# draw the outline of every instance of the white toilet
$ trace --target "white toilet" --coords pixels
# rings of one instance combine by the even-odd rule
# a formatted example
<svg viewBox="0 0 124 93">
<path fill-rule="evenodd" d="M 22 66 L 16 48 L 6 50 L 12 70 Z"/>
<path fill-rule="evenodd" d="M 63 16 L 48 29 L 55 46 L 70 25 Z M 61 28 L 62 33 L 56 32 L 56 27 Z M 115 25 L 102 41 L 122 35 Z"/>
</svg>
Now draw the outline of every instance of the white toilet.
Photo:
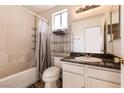
<svg viewBox="0 0 124 93">
<path fill-rule="evenodd" d="M 61 75 L 61 68 L 62 64 L 60 60 L 62 58 L 60 57 L 54 57 L 54 66 L 52 66 L 45 70 L 43 74 L 42 78 L 45 83 L 45 88 L 57 88 L 58 86 L 57 87 L 57 82 L 59 79 Z"/>
</svg>

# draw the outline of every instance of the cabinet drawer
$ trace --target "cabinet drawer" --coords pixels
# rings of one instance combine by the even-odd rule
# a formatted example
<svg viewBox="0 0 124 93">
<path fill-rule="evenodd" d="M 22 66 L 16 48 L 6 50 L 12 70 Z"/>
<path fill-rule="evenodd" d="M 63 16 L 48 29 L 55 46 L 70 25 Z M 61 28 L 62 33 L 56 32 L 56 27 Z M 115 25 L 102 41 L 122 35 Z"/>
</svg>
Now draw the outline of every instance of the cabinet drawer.
<svg viewBox="0 0 124 93">
<path fill-rule="evenodd" d="M 74 74 L 70 72 L 63 71 L 63 87 L 66 88 L 84 88 L 85 86 L 84 81 L 84 77 L 80 75 Z"/>
<path fill-rule="evenodd" d="M 62 67 L 64 71 L 68 71 L 76 74 L 84 75 L 85 73 L 85 67 L 81 66 L 74 65 L 70 64 L 63 64 Z"/>
<path fill-rule="evenodd" d="M 107 81 L 115 83 L 120 84 L 120 73 L 118 72 L 116 72 L 108 70 L 104 70 L 93 68 L 88 68 L 88 77 L 92 77 L 98 79 Z"/>
</svg>

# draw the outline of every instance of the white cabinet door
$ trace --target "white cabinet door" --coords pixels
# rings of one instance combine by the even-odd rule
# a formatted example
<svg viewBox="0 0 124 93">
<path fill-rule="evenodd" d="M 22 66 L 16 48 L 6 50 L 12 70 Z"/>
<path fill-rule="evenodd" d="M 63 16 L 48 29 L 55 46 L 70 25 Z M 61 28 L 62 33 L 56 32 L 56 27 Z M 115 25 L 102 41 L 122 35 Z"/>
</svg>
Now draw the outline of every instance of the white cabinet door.
<svg viewBox="0 0 124 93">
<path fill-rule="evenodd" d="M 107 69 L 103 69 L 100 67 L 95 68 L 93 67 L 88 67 L 88 77 L 90 78 L 94 78 L 100 80 L 111 82 L 115 83 L 120 84 L 120 71 L 118 70 Z"/>
<path fill-rule="evenodd" d="M 84 86 L 84 77 L 80 75 L 74 74 L 70 72 L 63 71 L 63 87 L 66 88 L 83 88 Z"/>
<path fill-rule="evenodd" d="M 119 88 L 120 86 L 120 85 L 113 83 L 109 82 L 96 79 L 90 78 L 88 78 L 88 87 L 91 88 Z"/>
</svg>

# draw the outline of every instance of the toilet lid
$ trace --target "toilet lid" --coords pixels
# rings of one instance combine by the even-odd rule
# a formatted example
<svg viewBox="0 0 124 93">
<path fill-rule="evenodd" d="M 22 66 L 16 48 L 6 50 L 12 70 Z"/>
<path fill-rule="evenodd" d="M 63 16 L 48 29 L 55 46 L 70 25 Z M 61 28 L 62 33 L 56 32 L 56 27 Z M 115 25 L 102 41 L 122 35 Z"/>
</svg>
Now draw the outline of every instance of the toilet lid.
<svg viewBox="0 0 124 93">
<path fill-rule="evenodd" d="M 49 77 L 54 76 L 62 71 L 61 70 L 59 67 L 51 67 L 47 69 L 46 69 L 43 75 L 43 77 Z"/>
</svg>

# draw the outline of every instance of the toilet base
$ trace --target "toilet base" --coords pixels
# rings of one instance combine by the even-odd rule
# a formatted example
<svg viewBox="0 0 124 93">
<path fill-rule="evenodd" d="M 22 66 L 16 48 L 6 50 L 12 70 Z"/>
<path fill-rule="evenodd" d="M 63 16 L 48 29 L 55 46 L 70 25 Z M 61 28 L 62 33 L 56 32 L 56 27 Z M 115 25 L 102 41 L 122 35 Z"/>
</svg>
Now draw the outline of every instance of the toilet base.
<svg viewBox="0 0 124 93">
<path fill-rule="evenodd" d="M 45 88 L 58 88 L 57 83 L 57 81 L 53 81 L 55 82 L 45 82 Z"/>
</svg>

